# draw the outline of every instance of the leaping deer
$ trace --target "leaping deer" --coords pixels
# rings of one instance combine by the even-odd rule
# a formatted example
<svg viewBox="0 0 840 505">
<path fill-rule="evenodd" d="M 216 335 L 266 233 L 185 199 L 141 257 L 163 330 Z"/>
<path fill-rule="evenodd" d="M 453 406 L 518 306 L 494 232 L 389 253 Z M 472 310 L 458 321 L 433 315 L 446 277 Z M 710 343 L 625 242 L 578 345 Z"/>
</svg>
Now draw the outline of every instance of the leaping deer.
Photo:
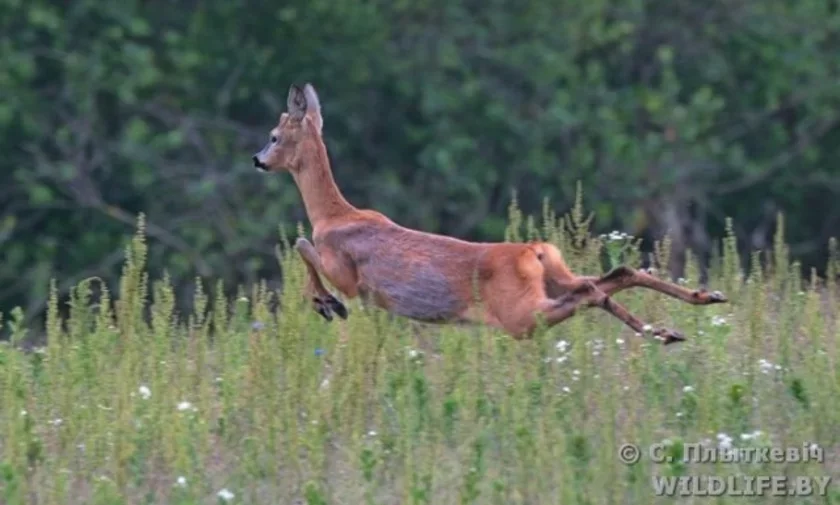
<svg viewBox="0 0 840 505">
<path fill-rule="evenodd" d="M 318 95 L 310 83 L 301 88 L 295 84 L 290 87 L 287 105 L 264 148 L 253 156 L 253 164 L 261 172 L 289 172 L 298 186 L 311 225 L 314 245 L 303 237 L 296 240 L 295 247 L 308 270 L 305 292 L 317 312 L 328 321 L 333 320 L 333 313 L 346 320 L 348 309 L 322 284 L 322 275 L 348 300 L 358 296 L 393 314 L 424 322 L 449 323 L 461 322 L 486 324 L 502 330 L 517 340 L 531 337 L 540 317 L 549 327 L 562 322 L 582 308 L 595 306 L 607 311 L 641 335 L 648 331 L 667 344 L 685 339 L 680 332 L 664 328 L 652 329 L 611 298 L 613 294 L 630 287 L 647 287 L 696 306 L 728 302 L 723 293 L 688 289 L 626 266 L 620 266 L 602 276 L 578 276 L 570 270 L 557 247 L 547 242 L 519 243 L 477 243 L 403 227 L 377 211 L 357 208 L 347 201 L 335 183 L 322 134 L 323 122 Z"/>
</svg>

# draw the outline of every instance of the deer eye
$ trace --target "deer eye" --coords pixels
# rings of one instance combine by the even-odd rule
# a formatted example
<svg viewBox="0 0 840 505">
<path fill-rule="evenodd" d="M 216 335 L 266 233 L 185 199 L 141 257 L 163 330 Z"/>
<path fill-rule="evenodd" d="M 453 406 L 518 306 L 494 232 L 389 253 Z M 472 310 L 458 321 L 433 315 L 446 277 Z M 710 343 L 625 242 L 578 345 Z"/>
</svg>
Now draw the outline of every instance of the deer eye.
<svg viewBox="0 0 840 505">
<path fill-rule="evenodd" d="M 278 139 L 277 138 L 276 136 L 272 135 L 270 139 L 272 143 L 276 143 Z"/>
</svg>

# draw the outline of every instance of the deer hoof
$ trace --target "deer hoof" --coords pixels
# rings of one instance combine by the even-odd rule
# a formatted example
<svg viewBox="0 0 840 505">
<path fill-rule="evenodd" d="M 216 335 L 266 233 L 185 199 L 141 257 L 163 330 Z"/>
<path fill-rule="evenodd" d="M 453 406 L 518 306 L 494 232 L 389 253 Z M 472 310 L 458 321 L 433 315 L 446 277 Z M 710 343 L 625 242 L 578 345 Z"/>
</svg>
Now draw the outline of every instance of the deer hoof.
<svg viewBox="0 0 840 505">
<path fill-rule="evenodd" d="M 333 320 L 333 314 L 337 315 L 342 319 L 347 319 L 348 315 L 348 311 L 344 304 L 337 299 L 332 295 L 328 295 L 325 297 L 313 297 L 312 301 L 315 311 L 323 317 L 329 322 Z"/>
<path fill-rule="evenodd" d="M 728 300 L 724 294 L 722 292 L 718 291 L 714 291 L 710 293 L 709 294 L 709 300 L 713 303 L 724 303 L 728 302 Z"/>
<path fill-rule="evenodd" d="M 348 310 L 345 305 L 332 295 L 329 295 L 326 300 L 326 303 L 333 312 L 338 315 L 341 319 L 346 320 L 348 316 Z"/>
<path fill-rule="evenodd" d="M 316 296 L 312 301 L 315 311 L 320 315 L 327 321 L 329 322 L 333 320 L 332 310 L 328 304 Z"/>
<path fill-rule="evenodd" d="M 699 290 L 694 293 L 695 299 L 701 304 L 711 304 L 724 303 L 729 302 L 727 298 L 722 292 L 718 291 L 709 292 L 705 290 Z"/>
<path fill-rule="evenodd" d="M 669 345 L 678 342 L 686 341 L 683 334 L 677 331 L 668 329 L 662 329 L 657 332 L 656 337 L 662 341 L 663 345 Z"/>
</svg>

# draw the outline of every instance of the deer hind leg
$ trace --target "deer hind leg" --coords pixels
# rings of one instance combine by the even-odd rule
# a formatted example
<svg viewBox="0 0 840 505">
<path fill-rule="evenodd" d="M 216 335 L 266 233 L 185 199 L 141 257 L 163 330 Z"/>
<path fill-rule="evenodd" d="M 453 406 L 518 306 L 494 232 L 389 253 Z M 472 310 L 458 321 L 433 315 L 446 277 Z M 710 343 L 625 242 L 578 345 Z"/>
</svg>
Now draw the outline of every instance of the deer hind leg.
<svg viewBox="0 0 840 505">
<path fill-rule="evenodd" d="M 598 307 L 620 320 L 639 334 L 644 334 L 648 325 L 630 313 L 625 307 L 611 299 L 596 283 L 597 279 L 574 275 L 566 265 L 556 247 L 549 244 L 538 244 L 530 254 L 522 254 L 515 265 L 516 278 L 521 279 L 519 288 L 502 296 L 503 303 L 497 303 L 493 310 L 499 323 L 516 338 L 527 338 L 536 327 L 536 317 L 540 316 L 549 327 L 564 321 L 583 308 Z M 683 336 L 674 330 L 664 329 L 651 330 L 654 335 L 663 339 L 666 344 L 683 340 Z M 512 284 L 509 277 L 503 279 L 500 286 L 486 286 L 491 291 L 499 291 L 498 287 Z M 511 298 L 518 300 L 511 305 Z"/>
<path fill-rule="evenodd" d="M 314 310 L 328 321 L 332 321 L 334 312 L 342 319 L 347 319 L 348 312 L 344 304 L 328 291 L 321 280 L 319 273 L 323 271 L 323 267 L 321 263 L 320 257 L 312 244 L 304 238 L 298 238 L 295 244 L 295 248 L 303 260 L 308 272 L 305 289 L 306 297 L 311 300 Z"/>
<path fill-rule="evenodd" d="M 631 287 L 644 287 L 667 295 L 694 305 L 706 305 L 729 302 L 726 296 L 719 291 L 708 292 L 704 289 L 694 290 L 683 287 L 671 282 L 659 279 L 645 272 L 625 266 L 619 266 L 600 277 L 586 277 L 586 279 L 592 281 L 597 287 L 608 295 L 610 295 Z"/>
<path fill-rule="evenodd" d="M 550 325 L 558 324 L 575 314 L 579 309 L 587 307 L 598 307 L 615 317 L 639 334 L 644 334 L 648 325 L 632 314 L 622 305 L 615 301 L 604 291 L 598 287 L 596 283 L 584 278 L 578 278 L 570 291 L 558 298 L 548 300 L 542 303 L 541 311 L 545 317 L 546 322 Z M 665 328 L 649 329 L 654 336 L 660 338 L 665 345 L 686 339 L 680 332 Z"/>
<path fill-rule="evenodd" d="M 563 294 L 555 298 L 537 295 L 536 289 L 531 297 L 522 297 L 508 316 L 499 321 L 501 327 L 518 339 L 529 338 L 537 325 L 538 316 L 550 327 L 558 324 L 577 314 L 580 310 L 591 307 L 600 308 L 618 319 L 639 334 L 644 334 L 647 326 L 644 322 L 632 314 L 622 305 L 614 301 L 593 282 L 583 278 L 574 278 L 563 285 Z M 661 338 L 667 344 L 684 340 L 683 334 L 669 329 L 649 329 L 654 336 Z"/>
</svg>

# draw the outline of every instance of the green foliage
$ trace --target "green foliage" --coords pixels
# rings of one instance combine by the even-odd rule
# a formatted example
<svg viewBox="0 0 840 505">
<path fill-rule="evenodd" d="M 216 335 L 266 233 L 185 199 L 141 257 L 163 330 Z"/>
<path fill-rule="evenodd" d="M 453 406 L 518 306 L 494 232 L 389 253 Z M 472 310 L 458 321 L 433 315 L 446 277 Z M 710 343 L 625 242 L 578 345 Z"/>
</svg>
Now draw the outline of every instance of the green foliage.
<svg viewBox="0 0 840 505">
<path fill-rule="evenodd" d="M 695 3 L 685 0 L 522 2 L 291 0 L 283 3 L 208 1 L 189 8 L 132 0 L 117 4 L 88 0 L 70 2 L 2 0 L 0 4 L 0 152 L 0 308 L 22 307 L 30 322 L 39 319 L 48 299 L 49 278 L 58 278 L 58 295 L 65 300 L 72 286 L 93 275 L 116 282 L 126 234 L 138 212 L 146 213 L 149 242 L 157 245 L 147 262 L 158 270 L 166 264 L 179 303 L 192 298 L 195 275 L 221 278 L 226 286 L 253 285 L 263 277 L 276 289 L 282 279 L 273 262 L 274 229 L 305 220 L 296 190 L 289 177 L 258 175 L 249 165 L 250 154 L 263 144 L 293 81 L 312 81 L 322 95 L 326 138 L 339 184 L 354 204 L 379 209 L 405 225 L 476 239 L 499 240 L 505 235 L 505 210 L 513 188 L 524 211 L 535 215 L 550 200 L 554 214 L 573 206 L 578 180 L 593 200 L 592 226 L 602 233 L 615 229 L 645 240 L 645 250 L 669 232 L 673 274 L 694 279 L 686 249 L 705 261 L 717 248 L 708 236 L 723 233 L 725 216 L 733 216 L 740 245 L 769 252 L 776 213 L 784 210 L 791 257 L 806 267 L 826 265 L 823 245 L 840 224 L 837 207 L 840 92 L 837 60 L 840 11 L 824 0 Z"/>
<path fill-rule="evenodd" d="M 205 291 L 205 279 L 196 279 L 193 300 L 179 303 L 167 272 L 153 272 L 147 261 L 159 246 L 148 244 L 145 216 L 139 216 L 136 233 L 127 246 L 116 299 L 106 284 L 87 279 L 74 285 L 65 317 L 53 283 L 45 325 L 50 336 L 45 346 L 28 351 L 7 343 L 0 344 L 0 491 L 4 504 L 142 503 L 492 503 L 674 503 L 674 498 L 653 495 L 652 476 L 711 475 L 800 475 L 840 477 L 834 467 L 840 422 L 837 313 L 819 299 L 837 285 L 798 284 L 784 258 L 760 268 L 754 264 L 745 280 L 731 268 L 714 269 L 709 288 L 736 287 L 730 304 L 695 307 L 642 288 L 617 294 L 615 298 L 644 321 L 684 330 L 689 340 L 668 348 L 634 333 L 602 311 L 588 310 L 531 340 L 519 341 L 484 327 L 423 326 L 350 302 L 351 318 L 326 324 L 300 295 L 306 269 L 285 240 L 277 255 L 286 276 L 282 294 L 261 282 L 229 299 L 221 282 Z M 742 447 L 794 447 L 815 443 L 826 450 L 825 465 L 817 461 L 760 466 L 739 464 L 698 465 L 681 461 L 688 443 Z M 580 241 L 598 257 L 611 243 L 580 232 L 585 215 L 580 195 L 575 209 L 567 215 L 532 221 L 535 229 L 568 245 Z M 620 463 L 616 451 L 626 441 L 643 447 L 642 461 L 630 466 Z M 670 461 L 658 464 L 650 461 L 646 447 L 661 442 Z M 605 271 L 572 248 L 585 275 Z M 24 331 L 18 309 L 8 322 L 17 344 Z M 722 248 L 723 265 L 734 263 L 739 253 L 735 245 Z M 746 497 L 721 497 L 719 503 L 743 503 Z M 639 253 L 636 245 L 622 245 L 622 254 Z M 793 503 L 813 503 L 812 498 L 788 498 Z M 512 216 L 524 215 L 513 205 Z"/>
</svg>

